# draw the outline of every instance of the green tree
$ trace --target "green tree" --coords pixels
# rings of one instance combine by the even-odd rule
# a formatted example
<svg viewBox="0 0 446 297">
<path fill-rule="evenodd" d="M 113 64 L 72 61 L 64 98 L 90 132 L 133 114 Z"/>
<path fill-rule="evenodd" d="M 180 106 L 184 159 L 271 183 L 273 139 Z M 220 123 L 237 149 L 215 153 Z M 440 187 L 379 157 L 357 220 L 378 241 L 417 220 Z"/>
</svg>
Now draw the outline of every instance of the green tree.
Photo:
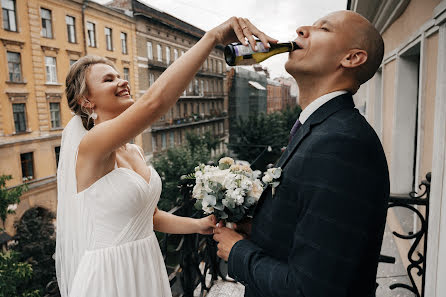
<svg viewBox="0 0 446 297">
<path fill-rule="evenodd" d="M 262 113 L 257 116 L 252 115 L 244 121 L 241 117 L 236 123 L 236 137 L 237 141 L 229 144 L 230 149 L 236 154 L 238 159 L 245 160 L 253 164 L 254 169 L 264 170 L 266 165 L 270 163 L 275 163 L 282 153 L 282 148 L 287 146 L 289 138 L 289 134 L 291 129 L 298 117 L 301 111 L 300 106 L 290 109 L 285 109 L 284 111 L 267 114 Z"/>
<path fill-rule="evenodd" d="M 207 132 L 203 135 L 198 135 L 194 133 L 190 133 L 186 134 L 186 145 L 168 149 L 167 151 L 156 156 L 153 161 L 153 165 L 162 178 L 163 184 L 163 189 L 158 207 L 163 210 L 169 210 L 175 206 L 180 204 L 182 198 L 178 188 L 178 184 L 182 175 L 188 174 L 195 171 L 193 169 L 201 163 L 208 163 L 211 159 L 211 150 L 216 148 L 220 141 Z"/>
<path fill-rule="evenodd" d="M 9 251 L 4 253 L 0 253 L 0 297 L 37 297 L 41 296 L 40 291 L 33 289 L 27 289 L 23 292 L 20 288 L 24 286 L 32 277 L 33 271 L 31 264 L 22 262 L 19 262 L 20 254 L 14 251 Z"/>
<path fill-rule="evenodd" d="M 46 293 L 46 285 L 56 279 L 55 264 L 53 257 L 55 249 L 55 228 L 53 223 L 55 218 L 55 214 L 47 209 L 41 207 L 38 207 L 27 210 L 20 220 L 15 223 L 15 227 L 17 231 L 14 237 L 16 244 L 11 248 L 15 251 L 19 253 L 19 260 L 31 264 L 33 269 L 33 275 L 19 288 L 24 291 L 27 289 L 31 289 Z"/>
<path fill-rule="evenodd" d="M 27 191 L 28 189 L 27 185 L 21 185 L 13 188 L 7 189 L 6 186 L 6 181 L 12 179 L 12 175 L 1 175 L 0 178 L 0 218 L 2 221 L 2 226 L 4 226 L 5 221 L 8 214 L 14 214 L 15 210 L 10 207 L 11 206 L 20 203 L 20 197 L 23 193 Z M 4 231 L 1 227 L 0 231 Z"/>
</svg>

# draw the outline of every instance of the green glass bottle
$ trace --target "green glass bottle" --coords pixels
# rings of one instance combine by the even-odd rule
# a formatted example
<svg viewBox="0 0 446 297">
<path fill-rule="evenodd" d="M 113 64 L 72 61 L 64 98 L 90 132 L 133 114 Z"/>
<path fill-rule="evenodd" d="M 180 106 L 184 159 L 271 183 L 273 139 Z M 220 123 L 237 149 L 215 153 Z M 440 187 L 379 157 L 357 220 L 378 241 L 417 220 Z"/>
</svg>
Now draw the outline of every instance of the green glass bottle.
<svg viewBox="0 0 446 297">
<path fill-rule="evenodd" d="M 253 50 L 250 45 L 244 45 L 240 43 L 233 43 L 226 46 L 224 52 L 226 62 L 229 66 L 246 65 L 250 65 L 259 63 L 272 56 L 278 54 L 292 51 L 301 48 L 293 41 L 282 43 L 270 43 L 270 48 L 265 48 L 262 42 L 256 40 L 256 43 L 258 50 L 256 51 Z"/>
</svg>

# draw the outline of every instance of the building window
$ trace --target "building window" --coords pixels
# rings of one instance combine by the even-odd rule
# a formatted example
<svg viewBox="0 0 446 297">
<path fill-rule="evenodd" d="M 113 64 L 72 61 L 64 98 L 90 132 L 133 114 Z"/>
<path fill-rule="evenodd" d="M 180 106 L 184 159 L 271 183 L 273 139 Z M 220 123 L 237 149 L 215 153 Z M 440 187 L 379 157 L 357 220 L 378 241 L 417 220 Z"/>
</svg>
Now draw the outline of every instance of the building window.
<svg viewBox="0 0 446 297">
<path fill-rule="evenodd" d="M 167 145 L 166 133 L 163 132 L 162 135 L 162 150 L 166 149 Z"/>
<path fill-rule="evenodd" d="M 75 22 L 75 18 L 67 15 L 66 18 L 67 32 L 68 38 L 68 42 L 72 43 L 76 43 L 76 37 Z"/>
<path fill-rule="evenodd" d="M 154 135 L 152 135 L 152 151 L 155 152 L 157 151 L 157 145 L 156 136 Z"/>
<path fill-rule="evenodd" d="M 127 54 L 128 53 L 127 46 L 127 33 L 121 32 L 121 42 L 122 52 L 123 54 Z"/>
<path fill-rule="evenodd" d="M 174 49 L 174 60 L 175 62 L 178 58 L 178 50 L 176 49 Z"/>
<path fill-rule="evenodd" d="M 42 29 L 41 33 L 43 37 L 49 38 L 53 38 L 52 29 L 52 20 L 51 11 L 47 9 L 41 8 L 41 17 Z"/>
<path fill-rule="evenodd" d="M 205 70 L 207 70 L 208 66 L 207 59 L 204 61 L 203 68 Z"/>
<path fill-rule="evenodd" d="M 34 170 L 33 157 L 33 153 L 31 152 L 28 153 L 20 154 L 22 171 L 22 181 L 26 181 L 34 179 Z"/>
<path fill-rule="evenodd" d="M 18 133 L 22 132 L 26 132 L 27 129 L 26 124 L 26 113 L 25 104 L 23 103 L 14 103 L 16 104 L 12 104 L 13 110 L 13 115 L 15 128 L 15 132 Z"/>
<path fill-rule="evenodd" d="M 21 67 L 21 58 L 20 53 L 12 52 L 7 51 L 7 56 L 8 63 L 9 77 L 9 81 L 14 82 L 21 82 L 22 80 Z"/>
<path fill-rule="evenodd" d="M 198 95 L 199 91 L 199 83 L 197 79 L 194 79 L 194 95 Z"/>
<path fill-rule="evenodd" d="M 88 37 L 87 42 L 88 40 L 88 46 L 91 47 L 96 47 L 96 37 L 95 28 L 95 24 L 90 22 L 87 22 L 87 33 Z"/>
<path fill-rule="evenodd" d="M 183 50 L 181 50 L 181 56 L 186 52 Z"/>
<path fill-rule="evenodd" d="M 76 61 L 77 63 L 77 60 L 71 59 L 69 60 L 70 68 Z"/>
<path fill-rule="evenodd" d="M 170 134 L 170 147 L 174 147 L 175 141 L 175 135 L 173 131 L 171 131 Z"/>
<path fill-rule="evenodd" d="M 189 84 L 189 93 L 192 93 L 193 90 L 192 83 L 191 81 Z"/>
<path fill-rule="evenodd" d="M 61 127 L 60 112 L 60 103 L 56 103 L 50 103 L 50 110 L 51 122 L 51 126 L 54 130 L 54 128 L 59 128 Z"/>
<path fill-rule="evenodd" d="M 56 58 L 54 57 L 50 57 L 46 56 L 45 58 L 46 78 L 47 83 L 57 83 L 57 75 L 56 62 Z"/>
<path fill-rule="evenodd" d="M 3 28 L 6 30 L 13 31 L 17 32 L 16 15 L 16 11 L 15 0 L 2 0 L 2 8 L 3 24 Z"/>
<path fill-rule="evenodd" d="M 124 79 L 125 80 L 128 82 L 130 82 L 130 77 L 129 68 L 124 67 L 123 69 L 123 73 Z"/>
<path fill-rule="evenodd" d="M 157 60 L 161 62 L 162 62 L 162 46 L 159 44 L 157 44 Z"/>
<path fill-rule="evenodd" d="M 166 63 L 169 64 L 170 62 L 170 47 L 166 47 Z"/>
<path fill-rule="evenodd" d="M 152 73 L 150 73 L 149 76 L 149 86 L 152 86 L 154 84 L 155 80 L 154 74 Z"/>
<path fill-rule="evenodd" d="M 147 55 L 148 59 L 153 60 L 153 51 L 152 42 L 147 42 Z"/>
<path fill-rule="evenodd" d="M 56 166 L 57 169 L 58 167 L 60 152 L 60 146 L 58 146 L 54 148 L 55 152 Z"/>
<path fill-rule="evenodd" d="M 200 95 L 203 96 L 204 94 L 204 82 L 202 79 L 200 82 Z"/>
<path fill-rule="evenodd" d="M 183 117 L 187 117 L 188 113 L 188 108 L 187 103 L 184 103 L 183 108 Z"/>
<path fill-rule="evenodd" d="M 106 43 L 106 49 L 110 51 L 113 51 L 112 36 L 112 29 L 107 27 L 105 27 L 105 31 Z"/>
<path fill-rule="evenodd" d="M 178 102 L 176 105 L 177 110 L 176 114 L 176 118 L 180 118 L 181 116 L 181 106 Z"/>
<path fill-rule="evenodd" d="M 222 62 L 220 61 L 218 61 L 218 72 L 220 73 L 224 72 L 222 70 Z"/>
</svg>

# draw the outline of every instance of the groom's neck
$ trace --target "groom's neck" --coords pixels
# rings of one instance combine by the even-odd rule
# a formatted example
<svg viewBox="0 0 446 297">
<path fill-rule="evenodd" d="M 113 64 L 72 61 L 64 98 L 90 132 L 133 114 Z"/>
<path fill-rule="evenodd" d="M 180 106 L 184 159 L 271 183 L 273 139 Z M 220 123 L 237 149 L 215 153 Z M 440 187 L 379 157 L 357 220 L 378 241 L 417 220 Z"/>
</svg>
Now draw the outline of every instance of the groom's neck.
<svg viewBox="0 0 446 297">
<path fill-rule="evenodd" d="M 303 110 L 310 104 L 318 98 L 324 95 L 335 91 L 344 90 L 349 90 L 350 87 L 345 84 L 340 83 L 331 81 L 327 78 L 321 79 L 313 79 L 315 78 L 307 79 L 299 79 L 295 78 L 299 88 L 299 104 L 302 110 Z"/>
</svg>

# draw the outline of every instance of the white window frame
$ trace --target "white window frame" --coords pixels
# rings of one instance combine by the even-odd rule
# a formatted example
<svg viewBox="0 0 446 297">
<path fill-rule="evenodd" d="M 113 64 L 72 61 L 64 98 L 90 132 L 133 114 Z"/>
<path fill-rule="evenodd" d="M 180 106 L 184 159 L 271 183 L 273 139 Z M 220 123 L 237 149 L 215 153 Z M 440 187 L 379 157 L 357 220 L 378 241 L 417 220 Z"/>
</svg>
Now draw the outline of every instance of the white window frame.
<svg viewBox="0 0 446 297">
<path fill-rule="evenodd" d="M 50 84 L 55 84 L 58 82 L 57 79 L 57 62 L 56 57 L 49 56 L 45 56 L 45 62 L 46 78 L 46 82 Z"/>
<path fill-rule="evenodd" d="M 170 47 L 167 46 L 166 49 L 166 64 L 170 64 Z"/>
<path fill-rule="evenodd" d="M 147 58 L 151 60 L 153 60 L 153 46 L 151 41 L 147 41 Z"/>
</svg>

